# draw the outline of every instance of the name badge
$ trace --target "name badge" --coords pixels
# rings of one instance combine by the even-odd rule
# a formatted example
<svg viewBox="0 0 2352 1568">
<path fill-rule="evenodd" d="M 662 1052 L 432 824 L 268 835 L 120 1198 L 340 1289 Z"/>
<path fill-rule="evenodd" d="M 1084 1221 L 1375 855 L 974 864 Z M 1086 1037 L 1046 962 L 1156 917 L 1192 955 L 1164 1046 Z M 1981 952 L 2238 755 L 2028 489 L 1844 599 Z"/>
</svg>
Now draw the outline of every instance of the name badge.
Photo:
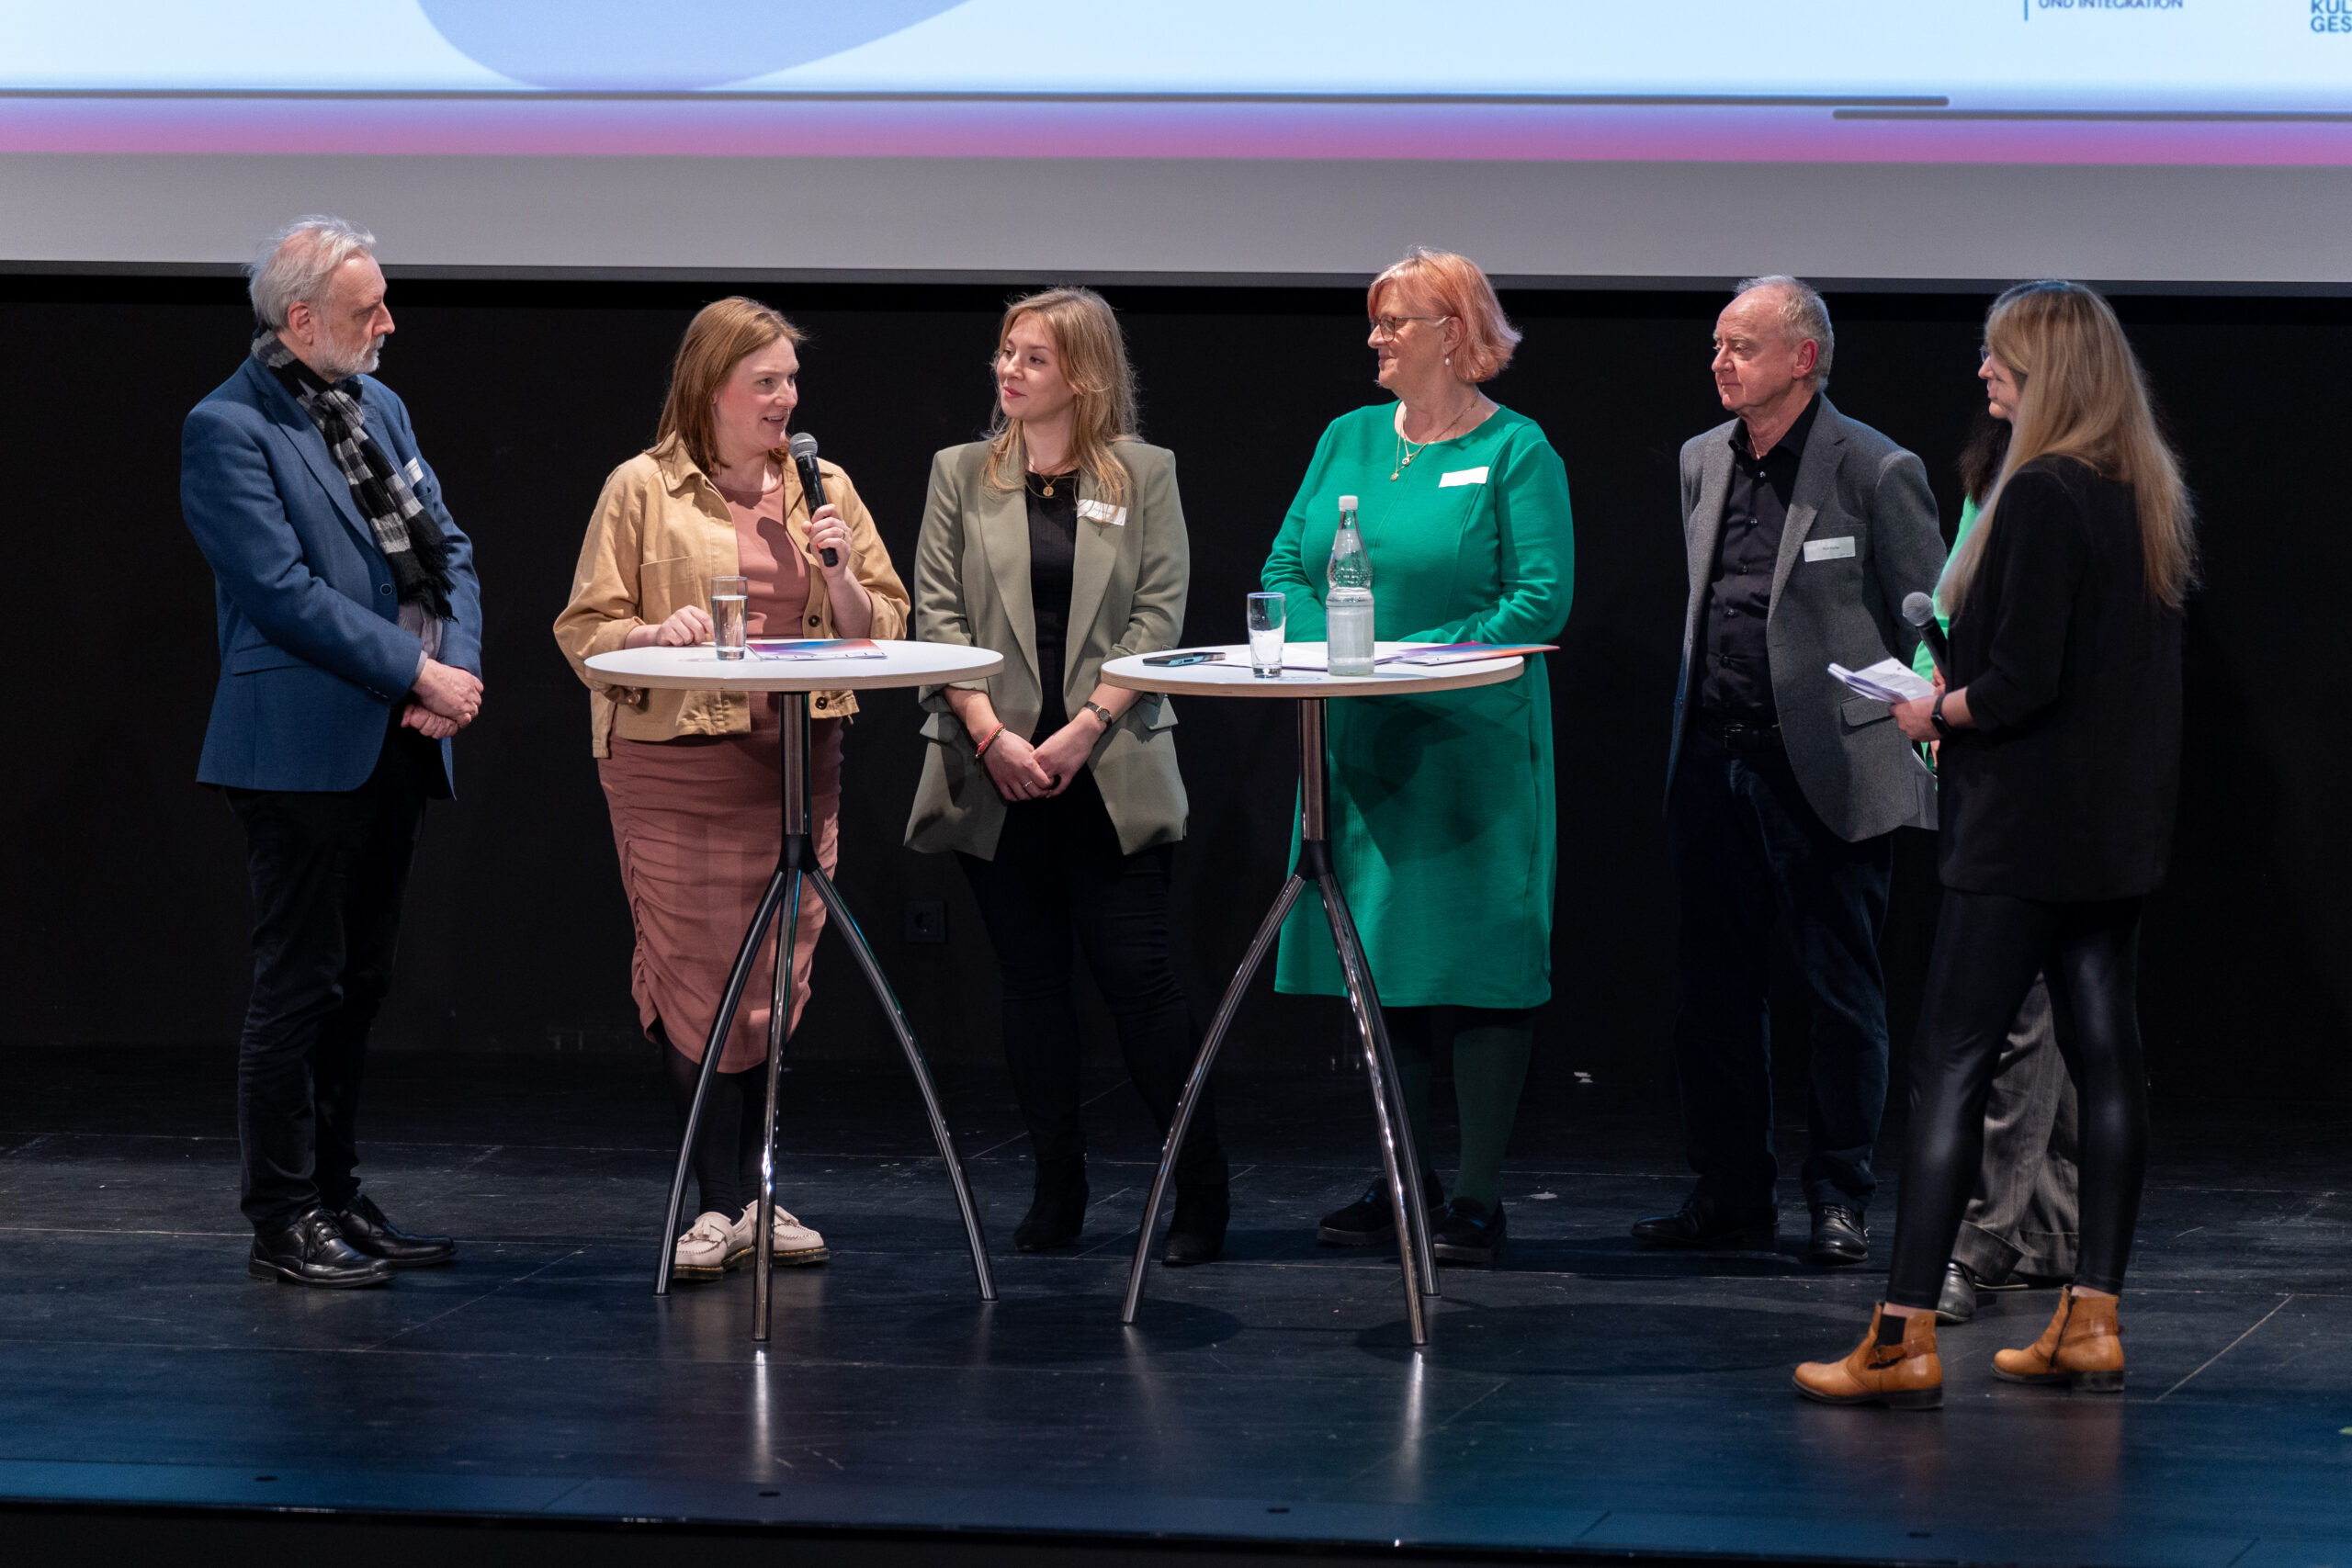
<svg viewBox="0 0 2352 1568">
<path fill-rule="evenodd" d="M 1852 558 L 1856 554 L 1856 540 L 1853 536 L 1807 541 L 1804 547 L 1804 559 L 1808 562 L 1815 562 Z"/>
<path fill-rule="evenodd" d="M 402 468 L 402 477 L 411 485 L 421 483 L 423 477 L 423 469 L 420 458 L 412 458 Z"/>
<path fill-rule="evenodd" d="M 1482 467 L 1443 472 L 1440 479 L 1440 488 L 1467 485 L 1482 485 L 1487 482 L 1489 468 Z"/>
<path fill-rule="evenodd" d="M 1116 507 L 1097 500 L 1080 500 L 1077 506 L 1078 516 L 1111 526 L 1124 526 L 1128 511 L 1124 506 Z"/>
</svg>

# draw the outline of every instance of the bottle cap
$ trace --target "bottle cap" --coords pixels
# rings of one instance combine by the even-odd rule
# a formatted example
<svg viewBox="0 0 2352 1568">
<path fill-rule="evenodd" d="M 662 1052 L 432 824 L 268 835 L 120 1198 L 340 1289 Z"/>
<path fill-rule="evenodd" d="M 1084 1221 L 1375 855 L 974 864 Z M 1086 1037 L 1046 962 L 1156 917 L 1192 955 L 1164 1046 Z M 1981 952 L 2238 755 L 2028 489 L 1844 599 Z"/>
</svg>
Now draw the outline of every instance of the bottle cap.
<svg viewBox="0 0 2352 1568">
<path fill-rule="evenodd" d="M 1358 498 L 1353 495 L 1343 495 L 1339 498 L 1339 506 L 1343 511 L 1353 511 L 1358 509 Z"/>
</svg>

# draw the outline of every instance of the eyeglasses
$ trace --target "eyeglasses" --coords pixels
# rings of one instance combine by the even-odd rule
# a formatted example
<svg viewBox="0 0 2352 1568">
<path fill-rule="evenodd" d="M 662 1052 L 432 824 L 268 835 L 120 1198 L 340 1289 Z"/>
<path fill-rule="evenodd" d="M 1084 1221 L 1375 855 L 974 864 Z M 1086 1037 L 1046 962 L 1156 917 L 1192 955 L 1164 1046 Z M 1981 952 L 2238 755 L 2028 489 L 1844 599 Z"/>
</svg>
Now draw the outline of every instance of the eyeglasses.
<svg viewBox="0 0 2352 1568">
<path fill-rule="evenodd" d="M 1374 331 L 1392 338 L 1399 336 L 1405 324 L 1416 321 L 1436 323 L 1451 318 L 1445 315 L 1422 317 L 1385 314 L 1371 318 Z"/>
</svg>

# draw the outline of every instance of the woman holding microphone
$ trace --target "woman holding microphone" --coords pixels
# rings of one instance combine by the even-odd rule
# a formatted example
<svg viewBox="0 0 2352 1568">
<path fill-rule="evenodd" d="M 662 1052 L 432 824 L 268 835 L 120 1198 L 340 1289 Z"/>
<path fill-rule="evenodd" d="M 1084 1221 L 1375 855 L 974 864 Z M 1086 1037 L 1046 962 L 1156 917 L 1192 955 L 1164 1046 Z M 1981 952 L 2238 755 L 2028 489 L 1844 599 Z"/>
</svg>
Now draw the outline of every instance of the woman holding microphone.
<svg viewBox="0 0 2352 1568">
<path fill-rule="evenodd" d="M 1913 1117 L 1888 1292 L 1860 1344 L 1843 1360 L 1798 1367 L 1798 1391 L 1821 1402 L 1935 1408 L 1943 1391 L 1934 1318 L 1941 1276 L 1978 1172 L 1987 1089 L 2005 1039 L 2038 971 L 2047 977 L 2062 1051 L 2079 1095 L 2080 1260 L 2047 1329 L 2033 1346 L 1996 1353 L 1995 1372 L 2009 1381 L 2120 1392 L 2125 1376 L 2117 1311 L 2144 1173 L 2146 1111 L 2136 1007 L 2138 932 L 2143 898 L 2164 879 L 2173 825 L 2180 750 L 2182 607 L 2195 571 L 2192 511 L 2174 457 L 2156 427 L 2141 368 L 2109 306 L 2093 291 L 2066 282 L 2034 282 L 2005 292 L 1988 316 L 1982 376 L 1992 405 L 2011 410 L 2012 437 L 1999 480 L 1946 571 L 1939 596 L 1951 616 L 1949 665 L 1934 696 L 1895 706 L 1896 722 L 1916 740 L 1940 740 L 1942 903 L 1913 1062 Z"/>
<path fill-rule="evenodd" d="M 711 303 L 695 316 L 678 350 L 654 445 L 612 471 L 592 517 L 555 637 L 591 693 L 591 743 L 608 803 L 636 938 L 631 983 L 644 1029 L 660 1049 L 682 1127 L 692 1104 L 709 1032 L 732 962 L 781 852 L 780 700 L 775 694 L 620 688 L 586 669 L 588 657 L 628 648 L 695 646 L 710 638 L 709 595 L 714 576 L 747 578 L 749 635 L 898 638 L 908 622 L 908 599 L 864 503 L 837 465 L 820 463 L 828 503 L 810 512 L 786 448 L 797 395 L 799 331 L 770 307 L 739 296 Z M 765 1094 L 752 1074 L 766 1058 L 775 955 L 764 942 L 712 1080 L 693 1158 L 703 1211 L 677 1244 L 674 1268 L 680 1278 L 710 1279 L 740 1265 L 754 1247 Z M 857 704 L 841 692 L 811 694 L 810 826 L 820 860 L 830 875 L 836 864 L 842 726 Z M 803 887 L 795 936 L 790 1023 L 797 1021 L 824 914 L 814 888 Z M 824 1241 L 778 1205 L 774 1252 L 779 1266 L 822 1262 Z"/>
<path fill-rule="evenodd" d="M 1432 1247 L 1441 1262 L 1491 1264 L 1505 1240 L 1500 1170 L 1532 1049 L 1532 1011 L 1548 998 L 1556 848 L 1547 671 L 1539 656 L 1510 682 L 1433 697 L 1352 698 L 1331 705 L 1328 719 L 1331 851 L 1377 987 L 1418 1151 L 1429 1162 L 1428 1107 L 1442 1008 L 1448 1009 L 1462 1145 L 1455 1198 L 1432 1218 Z M 1286 631 L 1300 641 L 1324 637 L 1327 569 L 1344 494 L 1354 498 L 1373 573 L 1376 637 L 1427 642 L 1542 643 L 1558 636 L 1569 613 L 1573 576 L 1572 519 L 1564 466 L 1537 424 L 1487 399 L 1479 389 L 1507 366 L 1519 341 L 1481 269 L 1459 254 L 1417 250 L 1374 279 L 1366 299 L 1379 384 L 1393 399 L 1340 417 L 1327 428 L 1263 570 L 1263 587 L 1285 594 Z M 1284 923 L 1275 984 L 1284 993 L 1345 995 L 1338 960 L 1310 899 Z M 1376 1180 L 1360 1201 L 1324 1217 L 1318 1241 L 1365 1246 L 1394 1237 L 1388 1190 Z M 1431 1168 L 1419 1174 L 1431 1210 L 1443 1200 Z"/>
<path fill-rule="evenodd" d="M 1063 1248 L 1080 1238 L 1089 1192 L 1080 1100 L 1081 1047 L 1070 983 L 1074 942 L 1113 1012 L 1128 1073 L 1164 1135 L 1197 1047 L 1197 1029 L 1169 954 L 1170 862 L 1188 817 L 1167 701 L 1100 682 L 1103 660 L 1170 648 L 1179 638 L 1188 589 L 1189 549 L 1171 454 L 1136 439 L 1134 389 L 1120 327 L 1107 302 L 1085 288 L 1057 288 L 1012 301 L 1002 319 L 994 366 L 998 415 L 989 438 L 936 455 L 916 561 L 916 637 L 995 649 L 1007 660 L 995 677 L 922 692 L 929 747 L 905 841 L 919 852 L 956 852 L 1001 966 L 1003 1045 L 1035 1162 L 1034 1202 L 1014 1234 L 1021 1251 Z M 1219 1257 L 1229 1213 L 1227 1164 L 1205 1096 L 1175 1174 L 1179 1196 L 1162 1261 L 1175 1267 Z"/>
</svg>

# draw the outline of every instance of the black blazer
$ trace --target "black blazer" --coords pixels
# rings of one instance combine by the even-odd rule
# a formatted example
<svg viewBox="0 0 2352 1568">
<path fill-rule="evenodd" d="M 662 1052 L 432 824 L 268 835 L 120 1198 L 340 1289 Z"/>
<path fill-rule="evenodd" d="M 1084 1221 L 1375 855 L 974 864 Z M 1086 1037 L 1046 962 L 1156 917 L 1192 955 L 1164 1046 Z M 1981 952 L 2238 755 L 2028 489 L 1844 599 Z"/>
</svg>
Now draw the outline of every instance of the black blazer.
<svg viewBox="0 0 2352 1568">
<path fill-rule="evenodd" d="M 2182 615 L 2148 595 L 2133 490 L 2070 457 L 2041 457 L 2020 467 L 2001 491 L 1973 587 L 1950 628 L 1951 685 L 1965 688 L 1973 726 L 1942 744 L 1941 880 L 1955 889 L 2052 901 L 2088 901 L 2143 895 L 2163 881 L 2173 831 L 2181 744 Z"/>
</svg>

